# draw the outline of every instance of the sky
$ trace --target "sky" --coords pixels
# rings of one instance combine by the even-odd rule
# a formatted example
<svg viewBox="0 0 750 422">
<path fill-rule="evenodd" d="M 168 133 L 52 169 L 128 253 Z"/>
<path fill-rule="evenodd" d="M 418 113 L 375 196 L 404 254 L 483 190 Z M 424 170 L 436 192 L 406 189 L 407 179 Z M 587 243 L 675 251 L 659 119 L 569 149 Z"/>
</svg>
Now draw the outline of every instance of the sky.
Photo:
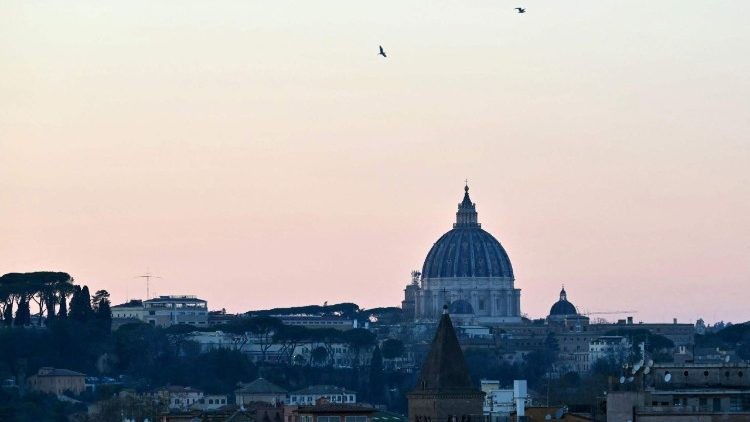
<svg viewBox="0 0 750 422">
<path fill-rule="evenodd" d="M 637 321 L 746 321 L 750 277 L 750 38 L 750 1 L 484 1 L 399 0 L 372 2 L 332 1 L 6 1 L 0 2 L 0 273 L 46 270 L 65 271 L 92 290 L 107 289 L 116 303 L 146 295 L 142 273 L 152 272 L 151 294 L 192 294 L 208 300 L 209 308 L 238 312 L 259 308 L 352 301 L 363 307 L 399 306 L 411 270 L 420 268 L 431 245 L 451 227 L 466 178 L 483 227 L 500 240 L 512 259 L 523 314 L 545 317 L 564 283 L 570 300 L 584 312 L 630 311 Z M 528 10 L 522 16 L 512 9 L 521 4 Z M 376 55 L 381 44 L 389 58 Z M 601 314 L 611 320 L 625 315 Z"/>
</svg>

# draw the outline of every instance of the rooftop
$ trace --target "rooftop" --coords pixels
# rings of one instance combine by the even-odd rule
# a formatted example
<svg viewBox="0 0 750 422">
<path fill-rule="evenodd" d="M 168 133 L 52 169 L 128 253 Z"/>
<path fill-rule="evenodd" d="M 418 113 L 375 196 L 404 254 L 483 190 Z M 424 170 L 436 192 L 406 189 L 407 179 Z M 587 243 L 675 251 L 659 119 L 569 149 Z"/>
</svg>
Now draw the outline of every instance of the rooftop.
<svg viewBox="0 0 750 422">
<path fill-rule="evenodd" d="M 198 298 L 193 295 L 170 295 L 166 296 L 160 296 L 156 298 L 146 300 L 145 303 L 173 302 L 186 303 L 192 303 L 190 302 L 196 303 L 201 302 L 199 303 L 204 303 L 207 301 Z"/>
<path fill-rule="evenodd" d="M 356 394 L 355 391 L 344 389 L 346 388 L 330 385 L 313 385 L 300 390 L 289 393 L 295 395 L 319 395 L 342 394 Z"/>
<path fill-rule="evenodd" d="M 287 390 L 274 384 L 263 378 L 257 378 L 257 379 L 247 384 L 242 385 L 236 392 L 238 393 L 253 394 L 265 394 L 269 393 L 274 394 L 286 394 Z"/>
<path fill-rule="evenodd" d="M 361 405 L 347 404 L 341 404 L 325 403 L 312 406 L 300 406 L 293 412 L 298 413 L 310 413 L 314 414 L 319 413 L 357 413 L 370 414 L 376 411 L 374 408 Z"/>
<path fill-rule="evenodd" d="M 41 367 L 36 375 L 40 377 L 45 377 L 68 376 L 72 376 L 85 377 L 85 374 L 78 372 L 66 369 L 59 369 L 48 367 Z"/>
</svg>

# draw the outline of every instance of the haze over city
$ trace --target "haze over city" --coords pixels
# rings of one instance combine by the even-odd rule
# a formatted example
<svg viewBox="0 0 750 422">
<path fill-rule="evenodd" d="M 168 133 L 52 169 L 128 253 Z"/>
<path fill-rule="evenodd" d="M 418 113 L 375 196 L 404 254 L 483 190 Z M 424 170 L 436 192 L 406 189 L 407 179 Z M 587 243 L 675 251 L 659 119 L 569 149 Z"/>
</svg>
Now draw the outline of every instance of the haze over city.
<svg viewBox="0 0 750 422">
<path fill-rule="evenodd" d="M 512 260 L 516 287 L 522 289 L 521 312 L 544 318 L 563 284 L 580 311 L 636 311 L 636 321 L 747 320 L 747 287 L 750 276 L 750 184 L 748 179 L 750 111 L 749 2 L 652 1 L 529 2 L 525 15 L 506 13 L 517 4 L 505 1 L 439 2 L 196 2 L 162 3 L 4 2 L 0 12 L 0 272 L 67 271 L 80 283 L 111 292 L 113 304 L 145 296 L 144 272 L 163 277 L 152 281 L 152 294 L 194 294 L 227 311 L 345 301 L 365 307 L 399 306 L 411 270 L 420 269 L 430 247 L 453 223 L 467 178 L 482 227 L 499 239 Z M 387 60 L 377 55 L 379 44 L 388 52 Z"/>
</svg>

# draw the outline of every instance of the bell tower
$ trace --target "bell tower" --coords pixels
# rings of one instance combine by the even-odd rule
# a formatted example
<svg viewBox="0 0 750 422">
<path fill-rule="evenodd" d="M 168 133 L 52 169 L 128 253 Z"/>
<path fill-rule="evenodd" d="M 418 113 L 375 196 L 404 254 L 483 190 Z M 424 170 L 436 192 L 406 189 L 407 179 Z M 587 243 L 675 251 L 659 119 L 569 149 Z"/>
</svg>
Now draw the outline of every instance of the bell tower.
<svg viewBox="0 0 750 422">
<path fill-rule="evenodd" d="M 442 315 L 430 350 L 423 366 L 416 387 L 407 395 L 408 403 L 408 414 L 409 422 L 483 422 L 483 405 L 485 393 L 475 387 L 472 382 L 462 351 L 459 344 L 446 306 L 444 306 Z"/>
</svg>

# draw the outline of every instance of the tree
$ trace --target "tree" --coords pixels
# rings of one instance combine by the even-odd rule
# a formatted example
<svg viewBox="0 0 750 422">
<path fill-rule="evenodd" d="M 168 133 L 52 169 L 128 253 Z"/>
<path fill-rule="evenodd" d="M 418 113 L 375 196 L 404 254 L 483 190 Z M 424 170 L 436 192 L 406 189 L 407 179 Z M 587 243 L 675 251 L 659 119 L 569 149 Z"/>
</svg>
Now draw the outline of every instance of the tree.
<svg viewBox="0 0 750 422">
<path fill-rule="evenodd" d="M 266 362 L 267 351 L 275 344 L 274 335 L 283 325 L 280 319 L 267 316 L 259 316 L 257 317 L 243 318 L 238 321 L 225 326 L 224 331 L 240 335 L 251 334 L 255 344 L 257 344 L 261 352 L 261 361 Z"/>
<path fill-rule="evenodd" d="M 5 325 L 8 326 L 12 325 L 13 319 L 13 302 L 9 302 L 6 306 L 4 310 L 3 320 Z"/>
<path fill-rule="evenodd" d="M 402 356 L 404 352 L 404 346 L 403 342 L 397 339 L 386 339 L 381 346 L 382 352 L 382 356 L 387 359 L 393 359 L 398 358 Z"/>
<path fill-rule="evenodd" d="M 92 299 L 92 309 L 93 309 L 95 318 L 101 327 L 106 331 L 110 331 L 112 318 L 109 296 L 111 295 L 105 290 L 98 290 Z"/>
<path fill-rule="evenodd" d="M 344 332 L 343 337 L 344 341 L 348 344 L 350 353 L 352 356 L 353 366 L 355 367 L 359 365 L 361 352 L 375 344 L 376 336 L 368 330 L 359 328 L 355 328 Z"/>
<path fill-rule="evenodd" d="M 90 318 L 93 313 L 91 306 L 91 299 L 87 285 L 82 287 L 76 285 L 70 303 L 69 317 L 80 322 L 85 322 Z"/>
<path fill-rule="evenodd" d="M 292 364 L 292 360 L 296 349 L 304 342 L 310 340 L 310 329 L 302 326 L 288 325 L 281 325 L 274 334 L 273 339 L 276 344 L 281 344 L 282 346 L 281 354 L 287 363 Z"/>
<path fill-rule="evenodd" d="M 373 401 L 377 403 L 382 403 L 385 390 L 385 387 L 383 371 L 383 364 L 381 351 L 379 347 L 375 346 L 370 364 L 369 384 L 370 392 L 370 396 Z"/>
<path fill-rule="evenodd" d="M 315 363 L 319 365 L 324 365 L 328 357 L 328 350 L 322 346 L 318 346 L 311 351 L 311 359 L 310 363 Z"/>
<path fill-rule="evenodd" d="M 107 290 L 97 290 L 91 300 L 91 307 L 94 313 L 98 313 L 100 304 L 104 301 L 109 302 L 110 295 Z"/>
<path fill-rule="evenodd" d="M 14 322 L 16 326 L 30 325 L 31 321 L 30 309 L 28 299 L 21 301 L 16 312 L 16 316 Z"/>
<path fill-rule="evenodd" d="M 68 315 L 67 310 L 67 300 L 65 295 L 61 295 L 60 300 L 58 314 L 58 318 L 67 318 Z"/>
</svg>

